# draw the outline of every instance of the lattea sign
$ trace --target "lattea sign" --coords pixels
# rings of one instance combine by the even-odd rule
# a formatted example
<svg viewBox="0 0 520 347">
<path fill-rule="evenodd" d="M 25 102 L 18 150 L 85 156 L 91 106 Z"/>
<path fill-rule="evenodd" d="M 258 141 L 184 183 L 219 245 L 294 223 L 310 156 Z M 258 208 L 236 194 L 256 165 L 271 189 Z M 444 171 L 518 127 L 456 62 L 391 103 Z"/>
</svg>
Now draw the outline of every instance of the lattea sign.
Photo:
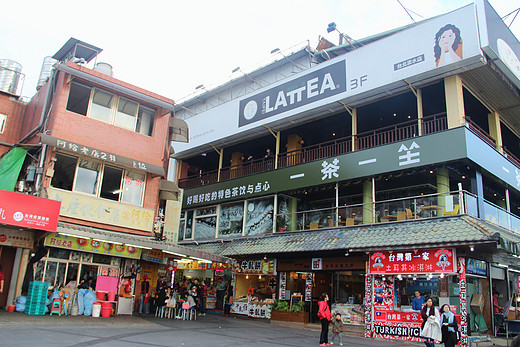
<svg viewBox="0 0 520 347">
<path fill-rule="evenodd" d="M 37 197 L 33 196 L 4 190 L 0 190 L 0 224 L 3 224 L 47 231 L 56 231 L 61 202 Z"/>
<path fill-rule="evenodd" d="M 411 273 L 421 274 L 422 273 L 456 273 L 456 263 L 455 250 L 450 248 L 448 249 L 435 249 L 425 250 L 382 252 L 375 252 L 370 254 L 370 263 L 369 272 L 372 274 L 388 274 Z"/>
</svg>

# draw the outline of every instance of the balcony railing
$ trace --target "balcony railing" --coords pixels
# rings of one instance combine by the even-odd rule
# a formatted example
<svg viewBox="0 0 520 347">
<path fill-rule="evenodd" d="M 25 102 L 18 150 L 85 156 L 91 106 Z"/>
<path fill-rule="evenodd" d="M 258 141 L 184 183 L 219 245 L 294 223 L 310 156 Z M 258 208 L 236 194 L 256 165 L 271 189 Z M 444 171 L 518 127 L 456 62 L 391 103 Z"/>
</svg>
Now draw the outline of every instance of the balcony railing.
<svg viewBox="0 0 520 347">
<path fill-rule="evenodd" d="M 281 168 L 296 165 L 329 157 L 341 155 L 352 151 L 352 137 L 350 136 L 310 146 L 297 150 L 288 152 L 280 153 L 278 157 L 278 168 Z"/>
<path fill-rule="evenodd" d="M 360 204 L 303 211 L 276 215 L 276 231 L 288 231 L 305 230 L 380 223 L 420 219 L 460 214 L 467 210 L 464 205 L 463 192 L 456 191 L 445 193 L 419 196 Z"/>
</svg>

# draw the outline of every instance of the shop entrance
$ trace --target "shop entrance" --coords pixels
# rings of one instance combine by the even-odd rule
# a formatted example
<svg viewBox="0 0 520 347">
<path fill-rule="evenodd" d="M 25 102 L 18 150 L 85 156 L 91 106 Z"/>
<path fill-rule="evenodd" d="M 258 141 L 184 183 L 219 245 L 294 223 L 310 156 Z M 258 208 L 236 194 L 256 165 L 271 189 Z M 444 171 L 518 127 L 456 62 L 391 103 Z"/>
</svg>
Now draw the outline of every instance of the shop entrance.
<svg viewBox="0 0 520 347">
<path fill-rule="evenodd" d="M 317 314 L 318 310 L 318 302 L 320 297 L 322 293 L 327 293 L 330 299 L 332 298 L 332 293 L 333 273 L 331 272 L 320 271 L 314 273 L 314 286 L 312 294 L 312 301 L 310 319 L 311 322 L 318 322 Z M 330 306 L 330 300 L 329 304 Z"/>
<path fill-rule="evenodd" d="M 15 258 L 16 248 L 3 246 L 4 247 L 0 247 L 0 264 L 2 264 L 2 271 L 5 277 L 4 280 L 4 284 L 3 291 L 0 295 L 0 307 L 4 307 L 7 303 L 7 299 L 10 285 L 13 266 L 14 260 Z"/>
</svg>

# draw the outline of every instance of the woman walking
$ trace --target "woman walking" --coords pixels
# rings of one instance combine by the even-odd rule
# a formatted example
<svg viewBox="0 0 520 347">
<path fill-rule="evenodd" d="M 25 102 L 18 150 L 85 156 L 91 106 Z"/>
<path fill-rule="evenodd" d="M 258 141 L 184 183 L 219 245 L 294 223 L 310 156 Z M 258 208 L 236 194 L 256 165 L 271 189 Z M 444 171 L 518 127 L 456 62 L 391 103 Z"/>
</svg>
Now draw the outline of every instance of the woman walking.
<svg viewBox="0 0 520 347">
<path fill-rule="evenodd" d="M 327 294 L 323 293 L 320 297 L 318 304 L 318 318 L 320 319 L 322 328 L 320 336 L 320 343 L 319 341 L 320 346 L 329 346 L 328 340 L 328 336 L 329 324 L 332 317 L 329 307 L 328 302 L 329 298 Z"/>
<path fill-rule="evenodd" d="M 427 347 L 435 347 L 434 340 L 441 341 L 442 339 L 442 335 L 440 323 L 440 315 L 438 310 L 434 307 L 432 299 L 428 298 L 426 301 L 426 303 L 421 311 L 421 316 L 423 320 L 422 326 L 421 335 L 425 340 L 424 342 Z"/>
<path fill-rule="evenodd" d="M 446 304 L 441 307 L 441 319 L 440 319 L 442 326 L 441 331 L 442 329 L 442 341 L 445 345 L 445 347 L 453 347 L 457 344 L 458 340 L 457 336 L 458 326 L 454 313 L 450 309 L 449 305 Z"/>
</svg>

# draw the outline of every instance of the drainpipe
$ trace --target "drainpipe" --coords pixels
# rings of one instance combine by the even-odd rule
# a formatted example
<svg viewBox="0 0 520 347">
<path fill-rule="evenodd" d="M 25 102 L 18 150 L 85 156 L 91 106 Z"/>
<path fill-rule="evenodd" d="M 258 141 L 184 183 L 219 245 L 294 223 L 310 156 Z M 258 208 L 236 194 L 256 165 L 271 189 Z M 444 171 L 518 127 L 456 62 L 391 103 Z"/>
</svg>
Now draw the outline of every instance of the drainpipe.
<svg viewBox="0 0 520 347">
<path fill-rule="evenodd" d="M 49 85 L 46 92 L 43 106 L 39 124 L 25 136 L 20 140 L 19 140 L 17 144 L 23 143 L 31 137 L 44 126 L 46 119 L 47 119 L 51 109 L 51 106 L 47 112 L 49 102 L 52 97 L 51 92 L 52 88 L 54 91 L 54 86 L 57 70 L 53 68 L 49 81 Z M 46 143 L 42 147 L 40 154 L 40 158 L 38 167 L 43 169 L 47 147 Z M 42 173 L 38 173 L 38 170 L 37 170 L 35 182 L 35 191 L 36 195 L 39 195 L 39 187 L 41 183 Z"/>
</svg>

